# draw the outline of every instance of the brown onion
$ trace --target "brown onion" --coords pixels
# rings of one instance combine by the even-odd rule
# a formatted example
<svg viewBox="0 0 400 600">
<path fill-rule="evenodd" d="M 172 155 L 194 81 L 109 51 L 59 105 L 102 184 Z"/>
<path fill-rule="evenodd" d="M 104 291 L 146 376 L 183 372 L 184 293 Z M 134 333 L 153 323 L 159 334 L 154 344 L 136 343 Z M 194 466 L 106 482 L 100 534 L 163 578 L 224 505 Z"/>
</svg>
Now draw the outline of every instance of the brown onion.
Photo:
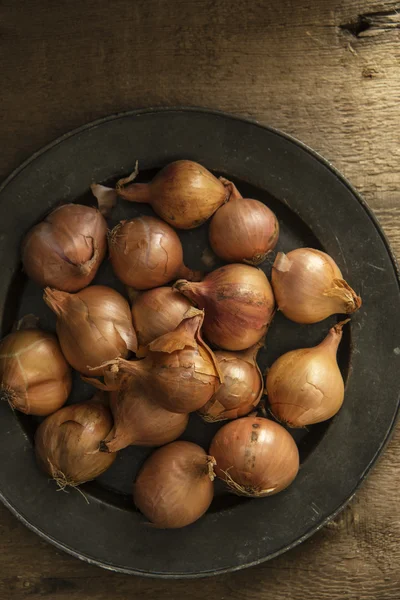
<svg viewBox="0 0 400 600">
<path fill-rule="evenodd" d="M 228 350 L 243 350 L 257 343 L 265 334 L 272 319 L 274 311 L 274 297 L 269 281 L 262 271 L 251 266 L 240 264 L 234 264 L 219 268 L 207 275 L 204 280 L 198 283 L 193 283 L 186 281 L 179 281 L 173 286 L 206 312 L 205 317 L 203 331 L 209 341 L 219 347 Z"/>
<path fill-rule="evenodd" d="M 195 522 L 206 512 L 212 501 L 214 493 L 213 481 L 214 477 L 213 466 L 216 461 L 199 446 L 190 442 L 178 441 L 167 445 L 155 451 L 144 463 L 136 479 L 133 489 L 133 497 L 135 505 L 152 524 L 159 528 L 180 528 Z"/>
<path fill-rule="evenodd" d="M 90 375 L 103 373 L 101 368 L 93 370 L 104 362 L 120 356 L 127 357 L 130 350 L 136 351 L 137 347 L 136 335 L 131 320 L 131 312 L 127 300 L 114 290 L 105 286 L 90 286 L 75 294 L 71 294 L 46 288 L 44 294 L 44 300 L 57 316 L 57 332 L 63 353 L 70 365 L 83 374 Z"/>
<path fill-rule="evenodd" d="M 109 236 L 109 247 L 111 263 L 116 276 L 126 285 L 142 290 L 161 286 L 179 277 L 198 280 L 201 278 L 201 273 L 189 270 L 183 263 L 183 251 L 179 237 L 171 227 L 159 219 L 148 216 L 142 216 L 126 221 L 121 221 L 111 232 Z"/>
<path fill-rule="evenodd" d="M 188 413 L 197 410 L 209 401 L 220 385 L 221 377 L 215 356 L 201 338 L 200 330 L 203 322 L 204 313 L 192 307 L 191 311 L 175 330 L 160 337 L 149 344 L 147 357 L 143 360 L 129 361 L 118 359 L 102 366 L 111 372 L 111 376 L 117 371 L 131 375 L 148 387 L 160 405 L 171 412 Z"/>
<path fill-rule="evenodd" d="M 137 168 L 130 177 L 120 180 L 117 185 L 117 194 L 127 201 L 149 203 L 157 214 L 165 221 L 176 228 L 189 229 L 197 227 L 206 221 L 229 197 L 230 189 L 206 169 L 198 163 L 186 160 L 179 160 L 168 165 L 162 169 L 150 183 L 131 183 L 138 173 Z"/>
<path fill-rule="evenodd" d="M 342 273 L 332 258 L 324 252 L 309 248 L 298 248 L 286 254 L 278 253 L 272 269 L 272 284 L 278 308 L 287 318 L 298 323 L 310 324 L 318 322 L 333 314 L 340 313 L 351 314 L 361 306 L 361 299 L 342 277 Z"/>
<path fill-rule="evenodd" d="M 292 427 L 302 427 L 329 419 L 337 413 L 342 405 L 344 397 L 344 382 L 336 360 L 337 350 L 342 337 L 342 326 L 349 321 L 344 321 L 331 328 L 328 334 L 322 342 L 313 348 L 304 348 L 288 352 L 276 360 L 267 372 L 266 383 L 268 397 L 272 412 L 276 418 Z"/>
<path fill-rule="evenodd" d="M 230 422 L 222 427 L 213 438 L 209 453 L 215 457 L 216 463 L 215 471 L 218 477 L 225 481 L 231 492 L 240 495 L 254 497 L 262 497 L 278 493 L 287 487 L 297 475 L 299 467 L 299 455 L 297 447 L 292 437 L 281 425 L 265 418 L 249 416 Z"/>
<path fill-rule="evenodd" d="M 62 353 L 56 336 L 50 333 L 33 328 L 28 328 L 13 332 L 5 337 L 0 343 L 0 398 L 9 402 L 11 407 L 27 414 L 46 416 L 58 410 L 66 401 L 71 390 L 72 382 L 70 369 Z"/>
<path fill-rule="evenodd" d="M 74 487 L 87 481 L 94 479 L 110 467 L 116 458 L 116 454 L 99 452 L 100 441 L 107 436 L 113 425 L 109 409 L 103 404 L 92 399 L 88 402 L 66 406 L 44 420 L 39 426 L 35 435 L 35 450 L 38 463 L 44 471 L 54 478 L 61 488 L 68 486 Z"/>
<path fill-rule="evenodd" d="M 42 287 L 48 286 L 68 292 L 75 292 L 89 285 L 93 279 L 105 255 L 107 247 L 107 223 L 99 211 L 94 208 L 77 204 L 67 204 L 52 211 L 43 221 L 32 228 L 25 237 L 22 244 L 22 260 L 25 271 L 29 277 Z"/>
<path fill-rule="evenodd" d="M 200 409 L 199 413 L 204 420 L 211 422 L 229 419 L 233 419 L 247 415 L 254 408 L 258 405 L 263 392 L 263 378 L 256 359 L 259 350 L 263 345 L 259 343 L 245 351 L 233 353 L 225 351 L 216 351 L 215 355 L 223 378 L 223 382 L 218 390 L 205 406 Z"/>
<path fill-rule="evenodd" d="M 258 200 L 242 197 L 235 186 L 226 180 L 225 181 L 232 186 L 229 201 L 216 211 L 211 221 L 209 229 L 209 241 L 214 252 L 223 260 L 234 263 L 243 262 L 253 265 L 257 265 L 264 261 L 268 253 L 276 246 L 279 235 L 279 225 L 275 214 L 264 204 Z"/>
<path fill-rule="evenodd" d="M 181 413 L 173 413 L 165 409 L 157 403 L 156 398 L 152 396 L 150 390 L 146 390 L 141 381 L 131 376 L 119 373 L 115 376 L 112 372 L 109 378 L 107 373 L 104 384 L 92 378 L 82 378 L 102 390 L 111 391 L 110 398 L 110 406 L 114 420 L 114 426 L 108 435 L 101 443 L 100 450 L 104 452 L 115 452 L 130 445 L 145 446 L 161 446 L 178 438 L 185 431 L 188 421 L 188 415 Z"/>
<path fill-rule="evenodd" d="M 177 291 L 170 287 L 159 287 L 142 293 L 133 301 L 132 312 L 133 322 L 138 339 L 139 349 L 138 356 L 142 355 L 146 346 L 151 342 L 158 337 L 174 330 L 183 319 L 185 314 L 192 305 L 189 300 Z"/>
</svg>

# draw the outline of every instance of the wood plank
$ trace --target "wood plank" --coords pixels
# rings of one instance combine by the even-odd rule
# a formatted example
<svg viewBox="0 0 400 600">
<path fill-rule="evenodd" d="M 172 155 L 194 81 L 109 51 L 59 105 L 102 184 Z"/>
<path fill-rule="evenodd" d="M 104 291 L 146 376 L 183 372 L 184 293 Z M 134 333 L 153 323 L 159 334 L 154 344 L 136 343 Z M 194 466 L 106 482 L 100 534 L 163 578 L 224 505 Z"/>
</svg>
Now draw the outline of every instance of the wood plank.
<svg viewBox="0 0 400 600">
<path fill-rule="evenodd" d="M 400 258 L 400 155 L 399 132 L 400 104 L 400 38 L 398 1 L 318 0 L 313 1 L 215 0 L 115 0 L 111 3 L 75 0 L 64 3 L 39 0 L 31 5 L 19 0 L 0 0 L 0 71 L 3 79 L 0 106 L 1 159 L 0 179 L 36 150 L 68 130 L 105 115 L 137 107 L 165 105 L 201 105 L 251 117 L 292 134 L 321 153 L 345 174 L 375 211 Z M 110 573 L 80 562 L 54 549 L 20 524 L 4 507 L 0 507 L 0 600 L 52 598 L 74 600 L 144 598 L 232 599 L 317 600 L 398 600 L 400 596 L 400 507 L 398 502 L 400 433 L 398 429 L 386 452 L 355 499 L 336 520 L 303 545 L 277 559 L 256 568 L 207 580 L 183 582 L 154 581 Z"/>
</svg>

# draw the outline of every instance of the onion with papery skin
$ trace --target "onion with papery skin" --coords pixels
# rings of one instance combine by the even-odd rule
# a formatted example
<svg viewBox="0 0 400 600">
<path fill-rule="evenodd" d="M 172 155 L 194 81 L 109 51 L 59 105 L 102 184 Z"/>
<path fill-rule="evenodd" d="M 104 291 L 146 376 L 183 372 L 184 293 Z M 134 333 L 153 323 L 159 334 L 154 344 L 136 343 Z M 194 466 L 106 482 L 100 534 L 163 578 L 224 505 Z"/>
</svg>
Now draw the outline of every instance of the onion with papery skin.
<svg viewBox="0 0 400 600">
<path fill-rule="evenodd" d="M 286 353 L 276 360 L 267 372 L 266 385 L 271 411 L 278 420 L 292 427 L 303 427 L 329 419 L 337 413 L 342 405 L 344 397 L 344 382 L 336 358 L 338 347 L 342 337 L 342 327 L 348 320 L 333 326 L 323 341 L 315 347 L 299 349 Z"/>
<path fill-rule="evenodd" d="M 214 477 L 213 466 L 216 461 L 199 446 L 190 442 L 178 441 L 167 445 L 155 451 L 144 463 L 133 486 L 133 497 L 135 505 L 150 522 L 157 528 L 181 528 L 198 520 L 208 509 L 212 501 L 214 493 L 213 481 Z"/>
<path fill-rule="evenodd" d="M 62 353 L 56 336 L 36 328 L 26 328 L 13 332 L 6 336 L 0 343 L 0 398 L 9 402 L 11 407 L 27 414 L 46 416 L 54 412 L 64 405 L 70 393 L 72 384 L 71 371 Z"/>
<path fill-rule="evenodd" d="M 143 360 L 127 361 L 119 358 L 103 365 L 103 369 L 108 369 L 107 377 L 115 377 L 115 373 L 128 374 L 142 382 L 157 400 L 160 405 L 171 412 L 188 413 L 197 410 L 206 404 L 218 389 L 222 379 L 215 356 L 201 338 L 200 330 L 203 322 L 204 313 L 192 307 L 185 318 L 175 330 L 160 337 L 149 344 L 147 356 Z"/>
<path fill-rule="evenodd" d="M 286 254 L 278 253 L 272 269 L 272 284 L 278 308 L 287 318 L 298 323 L 309 324 L 318 322 L 334 314 L 340 313 L 351 314 L 361 307 L 361 299 L 343 278 L 340 270 L 333 259 L 324 252 L 309 248 L 299 248 Z"/>
<path fill-rule="evenodd" d="M 101 451 L 114 452 L 129 445 L 146 446 L 161 446 L 177 439 L 186 429 L 188 422 L 188 414 L 170 412 L 158 404 L 156 399 L 134 382 L 127 389 L 123 387 L 120 391 L 111 393 L 110 404 L 115 424 L 113 429 L 101 445 Z"/>
<path fill-rule="evenodd" d="M 198 280 L 202 277 L 200 272 L 192 271 L 183 264 L 183 253 L 181 241 L 175 231 L 168 225 L 159 219 L 148 216 L 142 216 L 126 221 L 122 221 L 109 233 L 109 248 L 111 264 L 116 275 L 123 283 L 138 290 L 144 290 L 161 286 L 179 277 L 184 277 L 190 280 Z"/>
<path fill-rule="evenodd" d="M 179 160 L 168 165 L 162 169 L 150 183 L 131 183 L 138 173 L 137 168 L 132 175 L 119 181 L 117 185 L 117 194 L 127 201 L 148 203 L 161 218 L 175 228 L 190 229 L 200 226 L 229 198 L 230 186 L 226 187 L 224 181 L 220 181 L 205 168 L 198 163 L 186 160 Z"/>
<path fill-rule="evenodd" d="M 113 289 L 105 286 L 90 286 L 75 294 L 71 294 L 47 288 L 44 292 L 44 300 L 57 316 L 57 332 L 62 350 L 69 364 L 81 373 L 88 375 L 102 374 L 102 368 L 94 369 L 104 362 L 120 356 L 127 357 L 131 349 L 134 353 L 137 348 L 137 338 L 132 324 L 130 308 L 126 299 Z"/>
<path fill-rule="evenodd" d="M 77 204 L 67 204 L 52 211 L 43 221 L 32 228 L 25 237 L 22 244 L 22 260 L 25 271 L 29 277 L 42 287 L 48 286 L 64 291 L 75 292 L 89 285 L 95 276 L 100 265 L 105 255 L 107 247 L 107 223 L 99 211 L 94 208 Z"/>
<path fill-rule="evenodd" d="M 232 353 L 225 351 L 216 351 L 215 355 L 224 380 L 217 392 L 206 405 L 201 408 L 199 412 L 203 419 L 209 422 L 219 421 L 229 419 L 235 419 L 246 415 L 258 405 L 263 392 L 263 378 L 256 360 L 259 349 L 263 346 L 259 343 L 249 349 L 241 352 Z"/>
<path fill-rule="evenodd" d="M 225 261 L 233 263 L 242 262 L 253 265 L 257 265 L 264 261 L 268 253 L 276 246 L 279 235 L 279 225 L 275 214 L 263 203 L 255 199 L 243 198 L 234 185 L 224 180 L 233 187 L 228 202 L 218 209 L 211 220 L 209 230 L 209 238 L 210 244 L 215 254 Z"/>
<path fill-rule="evenodd" d="M 102 390 L 110 391 L 110 407 L 113 414 L 114 426 L 108 435 L 100 444 L 100 450 L 104 452 L 115 452 L 130 445 L 145 446 L 160 446 L 171 442 L 179 437 L 184 431 L 188 423 L 188 415 L 181 413 L 173 413 L 165 409 L 157 403 L 157 398 L 152 395 L 150 390 L 146 390 L 140 380 L 125 374 L 106 373 L 104 384 L 93 378 L 82 378 Z"/>
<path fill-rule="evenodd" d="M 234 264 L 219 268 L 207 275 L 203 281 L 196 283 L 180 280 L 173 286 L 206 312 L 205 317 L 203 331 L 207 339 L 213 344 L 221 348 L 234 351 L 248 348 L 255 344 L 265 335 L 274 313 L 274 298 L 271 286 L 266 276 L 262 271 L 251 266 L 240 264 Z"/>
<path fill-rule="evenodd" d="M 132 308 L 132 314 L 134 327 L 137 335 L 139 347 L 138 356 L 143 355 L 148 344 L 158 337 L 174 330 L 183 319 L 185 314 L 192 306 L 189 300 L 177 291 L 170 287 L 160 287 L 142 293 L 134 300 Z"/>
<path fill-rule="evenodd" d="M 116 454 L 99 452 L 99 443 L 107 436 L 113 425 L 110 410 L 95 398 L 87 402 L 66 406 L 44 420 L 39 426 L 35 435 L 35 451 L 37 460 L 42 469 L 54 479 L 62 489 L 68 486 L 74 487 L 87 481 L 94 479 L 109 468 L 116 458 Z"/>
<path fill-rule="evenodd" d="M 299 465 L 299 455 L 297 447 L 292 437 L 281 425 L 265 418 L 249 416 L 229 422 L 220 429 L 212 440 L 209 453 L 215 457 L 216 463 L 215 471 L 217 476 L 226 482 L 231 492 L 240 495 L 252 497 L 262 497 L 278 493 L 290 485 L 298 473 Z"/>
</svg>

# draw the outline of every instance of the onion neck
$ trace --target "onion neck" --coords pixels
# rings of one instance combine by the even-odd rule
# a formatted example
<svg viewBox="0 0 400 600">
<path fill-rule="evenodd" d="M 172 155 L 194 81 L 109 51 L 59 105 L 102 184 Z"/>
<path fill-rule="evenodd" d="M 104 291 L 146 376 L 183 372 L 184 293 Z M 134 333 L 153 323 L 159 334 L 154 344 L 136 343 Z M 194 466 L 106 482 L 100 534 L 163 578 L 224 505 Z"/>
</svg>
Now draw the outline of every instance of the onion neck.
<svg viewBox="0 0 400 600">
<path fill-rule="evenodd" d="M 334 325 L 329 331 L 325 339 L 316 347 L 322 349 L 326 349 L 336 356 L 339 344 L 342 338 L 343 332 L 343 326 L 351 320 L 347 319 Z"/>
<path fill-rule="evenodd" d="M 325 295 L 331 297 L 335 301 L 340 303 L 340 307 L 339 310 L 346 314 L 351 314 L 360 308 L 362 304 L 362 300 L 349 285 L 345 280 L 335 278 L 332 282 L 332 286 L 330 290 L 325 293 Z"/>
<path fill-rule="evenodd" d="M 259 350 L 264 346 L 265 337 L 264 336 L 261 340 L 249 348 L 241 352 L 237 353 L 242 359 L 252 364 L 255 364 Z"/>
<path fill-rule="evenodd" d="M 47 287 L 45 288 L 43 298 L 45 302 L 54 313 L 59 317 L 61 316 L 65 309 L 64 306 L 68 299 L 75 297 L 70 294 L 66 292 L 64 292 Z"/>
<path fill-rule="evenodd" d="M 188 312 L 188 313 L 174 331 L 167 333 L 154 340 L 148 345 L 151 352 L 161 352 L 170 354 L 179 350 L 183 350 L 185 348 L 197 349 L 197 343 L 196 338 L 203 322 L 204 318 L 204 312 L 196 309 L 193 306 Z"/>
<path fill-rule="evenodd" d="M 113 374 L 117 374 L 121 374 L 122 378 L 125 376 L 129 377 L 137 377 L 140 379 L 148 379 L 149 375 L 149 367 L 151 367 L 151 362 L 150 358 L 146 358 L 142 359 L 129 361 L 125 359 L 119 358 L 116 361 L 117 368 L 112 366 L 111 370 L 114 368 Z M 119 378 L 115 375 L 115 377 Z"/>
<path fill-rule="evenodd" d="M 226 189 L 227 193 L 227 197 L 226 202 L 234 201 L 243 199 L 243 197 L 238 190 L 234 183 L 227 179 L 223 177 L 220 177 L 219 179 Z"/>
<path fill-rule="evenodd" d="M 80 274 L 83 276 L 89 275 L 93 269 L 96 265 L 98 259 L 99 253 L 98 246 L 94 238 L 90 237 L 92 244 L 92 254 L 91 258 L 87 261 L 83 263 L 76 265 L 78 269 Z"/>
<path fill-rule="evenodd" d="M 127 384 L 132 376 L 138 376 L 139 378 L 146 377 L 148 370 L 144 364 L 146 359 L 129 361 L 121 358 L 117 358 L 105 362 L 91 370 L 96 370 L 100 367 L 103 371 L 103 381 L 102 381 L 96 377 L 81 376 L 82 380 L 92 385 L 98 389 L 105 392 L 117 391 Z"/>
<path fill-rule="evenodd" d="M 117 192 L 118 196 L 125 200 L 132 202 L 143 203 L 151 203 L 151 184 L 145 183 L 135 183 L 125 186 L 117 186 Z"/>
<path fill-rule="evenodd" d="M 204 295 L 200 293 L 201 287 L 201 283 L 193 283 L 185 279 L 181 279 L 176 281 L 172 288 L 177 289 L 177 290 L 196 304 L 198 303 L 198 299 Z"/>
<path fill-rule="evenodd" d="M 214 457 L 208 455 L 205 457 L 205 461 L 202 459 L 192 463 L 191 468 L 195 469 L 194 470 L 194 475 L 200 479 L 204 477 L 204 476 L 209 477 L 210 481 L 214 481 L 215 477 L 214 466 L 216 465 L 216 461 Z"/>
<path fill-rule="evenodd" d="M 203 278 L 203 273 L 202 271 L 198 271 L 192 270 L 187 267 L 182 263 L 178 273 L 175 276 L 181 280 L 186 280 L 196 282 L 200 282 Z M 175 288 L 178 289 L 179 291 L 179 288 Z"/>
<path fill-rule="evenodd" d="M 99 379 L 95 377 L 89 377 L 81 375 L 81 379 L 85 382 L 97 388 L 101 392 L 106 392 L 117 391 L 121 385 L 117 381 L 111 382 L 106 376 L 109 374 L 106 372 L 104 376 L 105 381 L 103 382 Z"/>
<path fill-rule="evenodd" d="M 114 426 L 109 433 L 106 438 L 99 443 L 99 451 L 105 453 L 112 453 L 116 452 L 122 448 L 132 444 L 131 437 L 128 431 L 126 435 L 122 435 L 117 432 L 117 428 Z"/>
<path fill-rule="evenodd" d="M 214 481 L 215 477 L 214 466 L 216 465 L 216 461 L 214 457 L 207 455 L 207 462 L 206 464 L 207 470 L 206 472 L 211 481 Z"/>
</svg>

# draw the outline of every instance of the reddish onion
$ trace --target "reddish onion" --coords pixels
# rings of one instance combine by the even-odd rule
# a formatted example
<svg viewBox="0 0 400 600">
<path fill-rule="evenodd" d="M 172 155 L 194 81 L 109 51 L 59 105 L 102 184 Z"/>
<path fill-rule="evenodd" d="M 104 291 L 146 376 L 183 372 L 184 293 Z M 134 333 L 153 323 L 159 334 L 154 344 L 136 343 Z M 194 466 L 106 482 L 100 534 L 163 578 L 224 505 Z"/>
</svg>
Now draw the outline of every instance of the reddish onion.
<svg viewBox="0 0 400 600">
<path fill-rule="evenodd" d="M 46 416 L 58 410 L 66 401 L 71 390 L 72 382 L 70 369 L 62 353 L 56 335 L 31 327 L 19 330 L 9 334 L 0 343 L 0 398 L 9 402 L 11 407 L 27 414 Z"/>
<path fill-rule="evenodd" d="M 258 405 L 263 392 L 263 378 L 256 359 L 259 350 L 263 345 L 259 343 L 245 351 L 233 353 L 224 351 L 216 351 L 215 355 L 223 378 L 223 382 L 218 390 L 205 406 L 200 409 L 199 413 L 204 420 L 211 422 L 229 419 L 233 419 L 247 415 L 254 408 Z"/>
<path fill-rule="evenodd" d="M 217 463 L 215 469 L 217 476 L 225 481 L 231 492 L 240 495 L 254 497 L 262 497 L 278 493 L 287 487 L 297 475 L 299 467 L 299 456 L 297 447 L 292 437 L 281 425 L 265 418 L 249 416 L 230 422 L 222 427 L 213 438 L 209 453 L 214 456 Z"/>
<path fill-rule="evenodd" d="M 61 488 L 68 486 L 74 487 L 80 484 L 95 478 L 109 468 L 116 458 L 116 454 L 106 454 L 99 451 L 99 444 L 108 434 L 112 427 L 112 419 L 109 409 L 103 404 L 92 399 L 88 402 L 66 406 L 44 420 L 39 426 L 35 435 L 35 450 L 38 463 L 44 471 L 54 478 Z"/>
<path fill-rule="evenodd" d="M 171 227 L 159 219 L 148 216 L 142 216 L 126 221 L 121 221 L 111 232 L 109 236 L 109 247 L 111 263 L 116 276 L 126 285 L 142 290 L 161 286 L 178 277 L 185 277 L 189 279 L 201 279 L 201 273 L 192 271 L 183 264 L 183 251 L 179 237 Z"/>
<path fill-rule="evenodd" d="M 189 300 L 177 291 L 170 287 L 161 287 L 140 293 L 135 300 L 132 307 L 132 312 L 133 322 L 138 339 L 139 349 L 138 356 L 143 355 L 145 347 L 151 342 L 158 337 L 172 331 L 179 325 L 188 309 L 192 306 Z"/>
<path fill-rule="evenodd" d="M 25 271 L 29 277 L 42 287 L 48 286 L 68 292 L 75 292 L 89 285 L 93 279 L 105 255 L 107 246 L 107 223 L 99 211 L 94 208 L 77 204 L 67 204 L 52 211 L 43 221 L 32 228 L 25 237 L 22 244 L 22 260 Z"/>
<path fill-rule="evenodd" d="M 137 347 L 136 335 L 131 320 L 130 308 L 127 300 L 114 290 L 105 286 L 90 286 L 75 294 L 71 294 L 46 288 L 44 295 L 44 300 L 57 316 L 57 332 L 62 350 L 68 362 L 77 370 L 85 375 L 102 374 L 102 368 L 92 370 L 104 362 L 120 356 L 127 357 L 130 350 L 136 351 Z"/>
<path fill-rule="evenodd" d="M 125 373 L 142 381 L 156 398 L 158 403 L 170 412 L 187 413 L 197 410 L 209 401 L 220 385 L 221 377 L 215 356 L 201 338 L 200 330 L 203 322 L 204 313 L 192 307 L 187 316 L 174 331 L 161 336 L 149 344 L 147 357 L 142 360 L 130 361 L 120 359 L 104 364 L 102 369 L 108 369 L 109 373 L 108 377 L 114 376 L 115 372 Z"/>
<path fill-rule="evenodd" d="M 203 281 L 197 283 L 193 283 L 183 280 L 176 282 L 174 287 L 205 311 L 204 330 L 205 335 L 210 342 L 226 350 L 242 350 L 248 348 L 258 342 L 265 334 L 273 316 L 274 310 L 274 298 L 272 289 L 266 276 L 262 271 L 251 266 L 240 264 L 234 264 L 219 268 L 207 275 Z"/>
<path fill-rule="evenodd" d="M 117 194 L 124 199 L 134 202 L 149 203 L 157 214 L 165 221 L 176 228 L 189 229 L 197 227 L 206 221 L 229 197 L 230 188 L 225 186 L 224 182 L 218 179 L 198 163 L 186 160 L 179 160 L 168 165 L 162 169 L 150 183 L 131 183 L 138 173 L 137 168 L 132 175 L 119 181 L 117 185 Z"/>
<path fill-rule="evenodd" d="M 342 327 L 348 320 L 333 326 L 323 341 L 313 348 L 305 348 L 287 352 L 275 361 L 267 373 L 266 384 L 269 402 L 273 413 L 276 418 L 292 427 L 303 427 L 329 419 L 337 413 L 342 405 L 344 397 L 344 382 L 336 360 L 337 350 L 342 337 Z"/>
<path fill-rule="evenodd" d="M 361 306 L 361 299 L 342 277 L 342 273 L 332 258 L 324 252 L 309 248 L 298 248 L 286 254 L 278 253 L 272 269 L 272 285 L 279 310 L 288 318 L 298 323 L 310 324 L 318 322 L 333 314 L 340 313 L 351 314 Z"/>
<path fill-rule="evenodd" d="M 209 241 L 214 252 L 225 261 L 234 263 L 243 262 L 253 265 L 257 265 L 264 261 L 268 253 L 276 246 L 279 235 L 279 225 L 275 214 L 263 203 L 255 199 L 243 198 L 235 186 L 226 180 L 222 180 L 232 186 L 229 201 L 216 211 L 211 221 L 209 229 Z"/>
<path fill-rule="evenodd" d="M 215 460 L 204 451 L 201 447 L 189 442 L 179 441 L 167 445 L 155 451 L 144 463 L 133 486 L 133 497 L 135 505 L 152 524 L 159 528 L 180 528 L 195 522 L 206 512 L 212 502 L 214 491 L 213 482 L 214 476 L 213 467 Z"/>
<path fill-rule="evenodd" d="M 188 415 L 181 413 L 173 413 L 160 406 L 149 390 L 145 390 L 140 380 L 125 374 L 105 373 L 105 381 L 104 385 L 94 378 L 82 378 L 102 390 L 111 391 L 110 398 L 110 406 L 114 420 L 114 426 L 107 436 L 101 443 L 100 450 L 104 452 L 115 452 L 130 445 L 145 446 L 161 446 L 178 438 L 185 431 L 188 421 Z"/>
</svg>

